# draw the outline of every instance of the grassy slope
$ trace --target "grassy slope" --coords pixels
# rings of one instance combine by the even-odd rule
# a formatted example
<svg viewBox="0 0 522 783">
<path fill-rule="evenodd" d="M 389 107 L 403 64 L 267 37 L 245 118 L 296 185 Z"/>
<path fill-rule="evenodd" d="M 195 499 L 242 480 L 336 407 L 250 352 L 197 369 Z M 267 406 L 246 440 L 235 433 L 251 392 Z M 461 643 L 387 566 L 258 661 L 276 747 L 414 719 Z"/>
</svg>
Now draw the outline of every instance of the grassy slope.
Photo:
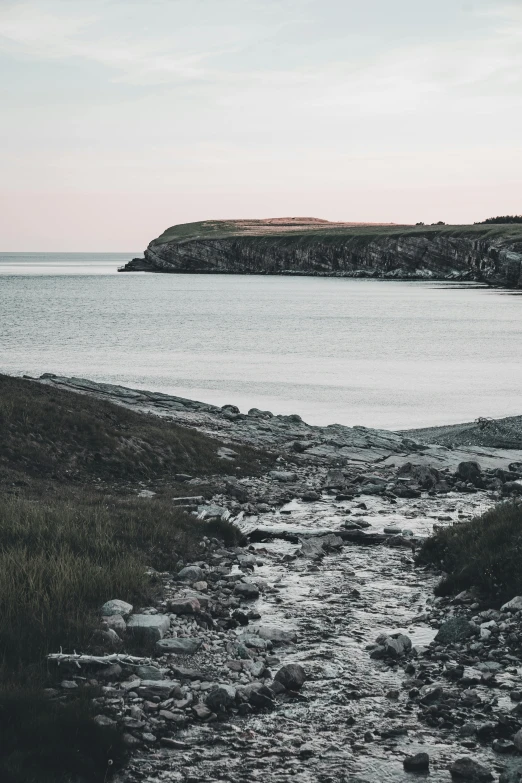
<svg viewBox="0 0 522 783">
<path fill-rule="evenodd" d="M 171 226 L 152 243 L 161 244 L 169 242 L 186 242 L 199 239 L 218 239 L 234 237 L 260 237 L 274 239 L 292 239 L 306 242 L 319 240 L 324 241 L 344 239 L 358 237 L 366 239 L 387 236 L 401 237 L 412 236 L 467 236 L 486 239 L 501 238 L 508 240 L 522 240 L 522 224 L 501 224 L 446 226 L 389 226 L 384 225 L 344 226 L 338 224 L 326 225 L 322 223 L 312 224 L 306 228 L 298 229 L 290 225 L 287 229 L 279 225 L 275 226 L 259 221 L 232 221 L 207 221 Z"/>
<path fill-rule="evenodd" d="M 211 474 L 257 474 L 272 458 L 249 448 L 235 448 L 239 469 L 216 455 L 221 442 L 149 415 L 142 415 L 104 401 L 15 378 L 0 376 L 0 701 L 0 781 L 8 783 L 57 783 L 72 779 L 86 783 L 104 782 L 108 759 L 121 755 L 121 738 L 92 724 L 87 700 L 80 699 L 66 707 L 50 704 L 39 689 L 48 682 L 44 656 L 51 651 L 89 648 L 100 605 L 115 596 L 137 604 L 147 602 L 156 585 L 144 574 L 148 565 L 160 570 L 174 568 L 179 558 L 195 558 L 202 535 L 213 535 L 215 529 L 172 506 L 172 494 L 200 494 L 202 485 L 174 484 L 172 474 L 183 471 L 205 479 Z M 137 498 L 138 481 L 159 481 L 162 489 L 153 499 Z"/>
<path fill-rule="evenodd" d="M 135 484 L 141 480 L 170 478 L 176 473 L 186 473 L 196 476 L 212 474 L 256 474 L 270 459 L 266 455 L 246 447 L 233 446 L 238 456 L 235 464 L 221 459 L 216 452 L 224 444 L 220 441 L 152 415 L 140 414 L 105 401 L 21 379 L 0 375 L 0 482 L 19 473 L 25 478 L 52 478 L 62 482 L 122 481 Z"/>
<path fill-rule="evenodd" d="M 506 502 L 492 509 L 481 516 L 465 522 L 461 522 L 440 530 L 426 540 L 418 556 L 418 562 L 439 567 L 447 574 L 437 589 L 439 595 L 453 594 L 472 587 L 477 588 L 488 600 L 499 603 L 522 593 L 522 504 L 511 502 Z"/>
</svg>

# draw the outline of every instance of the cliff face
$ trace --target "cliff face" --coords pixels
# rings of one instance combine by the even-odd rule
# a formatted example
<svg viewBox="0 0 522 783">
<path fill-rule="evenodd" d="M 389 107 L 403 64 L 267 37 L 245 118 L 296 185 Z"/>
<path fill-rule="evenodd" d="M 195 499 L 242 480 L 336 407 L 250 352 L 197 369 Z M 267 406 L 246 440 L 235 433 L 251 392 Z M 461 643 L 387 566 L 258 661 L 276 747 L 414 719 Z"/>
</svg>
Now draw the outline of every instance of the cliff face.
<svg viewBox="0 0 522 783">
<path fill-rule="evenodd" d="M 147 268 L 156 272 L 189 273 L 307 275 L 409 279 L 475 280 L 510 287 L 522 287 L 522 226 L 407 227 L 385 226 L 359 226 L 301 219 L 301 222 L 267 221 L 210 222 L 173 227 L 151 242 L 145 252 L 145 268 L 143 260 L 128 263 L 124 271 Z"/>
</svg>

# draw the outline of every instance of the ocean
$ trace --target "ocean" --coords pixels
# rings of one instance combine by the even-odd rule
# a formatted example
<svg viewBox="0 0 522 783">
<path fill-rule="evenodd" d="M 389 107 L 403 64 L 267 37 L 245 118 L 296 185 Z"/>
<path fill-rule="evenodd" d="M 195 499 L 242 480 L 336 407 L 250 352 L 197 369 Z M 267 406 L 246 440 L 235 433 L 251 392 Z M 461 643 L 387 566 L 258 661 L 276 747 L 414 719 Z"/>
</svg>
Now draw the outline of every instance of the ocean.
<svg viewBox="0 0 522 783">
<path fill-rule="evenodd" d="M 117 273 L 117 268 L 133 257 L 134 253 L 0 253 L 0 373 L 33 375 L 50 372 L 169 393 L 216 404 L 235 403 L 243 412 L 254 406 L 277 413 L 298 413 L 309 423 L 325 425 L 333 423 L 399 429 L 468 421 L 481 416 L 497 417 L 522 413 L 522 298 L 513 293 L 461 284 L 302 277 Z"/>
</svg>

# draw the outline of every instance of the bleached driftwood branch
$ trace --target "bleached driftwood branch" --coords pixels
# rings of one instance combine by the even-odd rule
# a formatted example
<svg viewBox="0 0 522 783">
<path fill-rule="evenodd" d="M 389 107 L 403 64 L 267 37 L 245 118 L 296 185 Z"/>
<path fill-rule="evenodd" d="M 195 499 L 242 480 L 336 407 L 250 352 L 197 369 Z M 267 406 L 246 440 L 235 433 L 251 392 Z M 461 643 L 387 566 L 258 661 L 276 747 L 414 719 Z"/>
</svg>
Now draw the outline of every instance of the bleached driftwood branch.
<svg viewBox="0 0 522 783">
<path fill-rule="evenodd" d="M 108 665 L 114 663 L 122 663 L 128 665 L 135 666 L 150 663 L 150 658 L 144 658 L 123 654 L 115 653 L 102 656 L 98 656 L 83 654 L 67 654 L 60 652 L 47 655 L 47 660 L 53 660 L 59 663 L 74 663 L 80 668 L 82 664 L 93 664 Z"/>
</svg>

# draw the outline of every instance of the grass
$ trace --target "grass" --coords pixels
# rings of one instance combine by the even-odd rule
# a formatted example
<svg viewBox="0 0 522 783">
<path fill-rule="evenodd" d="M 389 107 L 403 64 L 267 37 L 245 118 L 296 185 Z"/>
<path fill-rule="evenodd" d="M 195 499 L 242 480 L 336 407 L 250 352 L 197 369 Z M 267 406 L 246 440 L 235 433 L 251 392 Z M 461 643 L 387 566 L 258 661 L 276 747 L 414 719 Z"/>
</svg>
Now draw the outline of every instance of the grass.
<svg viewBox="0 0 522 783">
<path fill-rule="evenodd" d="M 464 589 L 475 588 L 489 601 L 502 602 L 522 593 L 522 505 L 516 502 L 507 502 L 499 505 L 480 516 L 465 522 L 460 522 L 438 531 L 424 542 L 417 559 L 419 563 L 440 567 L 446 574 L 436 591 L 439 596 L 457 593 Z"/>
<path fill-rule="evenodd" d="M 193 476 L 227 475 L 233 472 L 238 476 L 257 474 L 273 460 L 266 454 L 247 447 L 233 446 L 238 455 L 235 463 L 220 459 L 217 450 L 225 444 L 192 429 L 182 427 L 157 416 L 137 413 L 107 401 L 40 384 L 24 379 L 0 375 L 0 475 L 19 471 L 26 478 L 52 478 L 62 482 L 91 482 L 95 480 L 134 482 L 144 480 L 172 478 L 175 473 L 187 473 Z"/>
<path fill-rule="evenodd" d="M 215 220 L 176 225 L 165 230 L 152 244 L 157 245 L 173 242 L 184 242 L 239 237 L 257 242 L 262 239 L 278 243 L 284 239 L 294 242 L 312 243 L 316 241 L 326 242 L 361 238 L 365 242 L 387 236 L 394 238 L 413 236 L 423 236 L 432 238 L 438 235 L 460 237 L 471 235 L 473 238 L 488 239 L 500 238 L 508 241 L 517 240 L 522 241 L 522 224 L 479 224 L 455 226 L 447 225 L 422 226 L 386 225 L 380 226 L 376 225 L 345 227 L 334 225 L 330 226 L 319 223 L 300 229 L 295 229 L 290 225 L 287 231 L 283 227 L 266 225 L 261 221 L 219 221 Z"/>
<path fill-rule="evenodd" d="M 0 376 L 0 737 L 0 781 L 8 783 L 102 783 L 125 757 L 121 731 L 95 725 L 88 696 L 52 703 L 45 696 L 42 687 L 55 683 L 45 661 L 48 652 L 90 650 L 102 603 L 118 597 L 139 606 L 149 602 L 161 585 L 147 574 L 147 569 L 175 570 L 178 560 L 196 559 L 201 539 L 205 534 L 236 544 L 237 534 L 229 523 L 203 523 L 172 504 L 172 495 L 202 493 L 206 485 L 175 484 L 173 473 L 188 473 L 211 483 L 214 476 L 256 474 L 274 461 L 270 454 L 233 446 L 238 455 L 234 464 L 220 459 L 217 452 L 222 442 L 150 415 L 138 414 L 107 402 L 17 378 Z M 137 497 L 140 482 L 162 487 L 152 499 Z"/>
</svg>

